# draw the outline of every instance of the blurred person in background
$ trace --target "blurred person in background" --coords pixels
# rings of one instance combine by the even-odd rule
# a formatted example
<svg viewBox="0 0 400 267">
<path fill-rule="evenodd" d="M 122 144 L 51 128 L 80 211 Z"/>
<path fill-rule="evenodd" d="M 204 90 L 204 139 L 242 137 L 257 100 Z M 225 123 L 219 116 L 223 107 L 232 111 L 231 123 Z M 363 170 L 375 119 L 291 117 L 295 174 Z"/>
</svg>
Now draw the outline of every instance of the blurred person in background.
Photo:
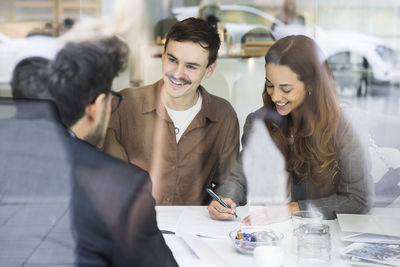
<svg viewBox="0 0 400 267">
<path fill-rule="evenodd" d="M 98 40 L 67 44 L 57 55 L 54 61 L 41 62 L 41 69 L 26 76 L 27 67 L 39 63 L 37 58 L 27 59 L 15 69 L 11 84 L 14 90 L 26 85 L 26 90 L 19 90 L 19 97 L 24 97 L 23 92 L 28 93 L 25 97 L 38 99 L 41 95 L 35 96 L 30 93 L 36 90 L 35 86 L 47 88 L 56 104 L 62 120 L 71 130 L 67 132 L 59 122 L 56 110 L 49 102 L 28 102 L 29 108 L 24 110 L 29 114 L 20 114 L 13 127 L 7 129 L 16 129 L 27 123 L 22 135 L 11 135 L 2 140 L 12 139 L 10 145 L 31 149 L 25 152 L 24 162 L 44 160 L 34 165 L 40 166 L 48 173 L 56 172 L 53 179 L 69 176 L 72 182 L 71 214 L 73 235 L 76 241 L 75 254 L 75 266 L 177 266 L 172 254 L 165 242 L 157 226 L 155 210 L 155 202 L 151 194 L 151 182 L 147 173 L 136 166 L 122 162 L 101 152 L 95 147 L 102 143 L 110 116 L 112 97 L 116 97 L 118 102 L 123 99 L 111 90 L 112 80 L 125 68 L 129 50 L 125 43 L 115 37 Z M 35 174 L 41 174 L 33 170 L 26 170 L 32 180 L 36 180 Z M 16 100 L 15 106 L 26 106 L 25 100 Z M 17 159 L 10 164 L 19 164 Z"/>
<path fill-rule="evenodd" d="M 50 22 L 46 22 L 48 23 L 45 23 L 44 27 L 40 28 L 34 28 L 27 33 L 26 37 L 41 36 L 53 37 L 54 35 L 54 31 L 53 24 Z"/>
<path fill-rule="evenodd" d="M 305 17 L 297 13 L 296 2 L 296 0 L 284 0 L 280 13 L 277 14 L 276 17 L 278 20 L 287 25 L 292 24 L 305 25 Z"/>
<path fill-rule="evenodd" d="M 264 107 L 251 114 L 247 117 L 242 140 L 245 151 L 248 135 L 254 124 L 255 120 L 260 119 L 264 122 L 273 141 L 280 151 L 286 162 L 286 169 L 289 176 L 288 185 L 289 201 L 286 205 L 275 207 L 269 207 L 255 211 L 243 220 L 247 225 L 255 222 L 263 224 L 288 219 L 292 212 L 300 210 L 315 210 L 320 211 L 325 219 L 334 219 L 337 213 L 364 213 L 368 212 L 372 204 L 374 194 L 368 154 L 350 123 L 339 107 L 333 78 L 330 70 L 319 48 L 313 40 L 302 35 L 284 37 L 278 41 L 270 48 L 265 57 L 265 86 L 263 94 Z M 236 190 L 237 198 L 244 202 L 246 179 L 240 160 L 229 178 L 231 190 Z M 234 219 L 230 213 L 230 209 L 223 208 L 218 202 L 212 201 L 209 207 L 210 216 L 214 219 Z M 276 113 L 281 119 L 276 121 L 267 119 L 266 114 Z M 237 204 L 230 198 L 222 198 L 230 206 Z M 274 194 L 274 188 L 265 188 L 265 194 Z M 252 177 L 247 177 L 248 184 Z M 271 171 L 265 170 L 266 174 Z"/>
<path fill-rule="evenodd" d="M 202 19 L 189 18 L 175 24 L 168 33 L 162 56 L 162 78 L 154 84 L 142 87 L 124 89 L 121 93 L 125 99 L 118 110 L 112 115 L 104 147 L 106 152 L 135 164 L 149 172 L 153 183 L 153 192 L 157 205 L 202 205 L 210 203 L 210 199 L 205 189 L 214 185 L 219 194 L 218 188 L 227 175 L 231 166 L 236 160 L 239 148 L 239 127 L 236 114 L 230 103 L 223 99 L 210 94 L 200 84 L 204 77 L 209 78 L 215 70 L 220 40 L 217 31 Z"/>
<path fill-rule="evenodd" d="M 63 21 L 63 22 L 60 29 L 59 35 L 63 35 L 63 34 L 72 29 L 75 23 L 75 20 L 71 18 L 65 18 Z"/>
<path fill-rule="evenodd" d="M 298 34 L 305 33 L 305 19 L 303 15 L 297 13 L 296 0 L 284 0 L 282 6 L 281 10 L 275 17 L 277 21 L 272 24 L 271 29 L 272 38 L 275 40 L 285 36 L 290 35 L 287 33 L 294 33 Z"/>
<path fill-rule="evenodd" d="M 220 1 L 212 0 L 201 0 L 198 6 L 199 9 L 198 14 L 198 18 L 200 18 L 206 21 L 209 21 L 209 17 L 210 17 L 214 18 L 210 20 L 216 19 L 218 20 L 219 19 L 221 15 L 221 11 L 220 8 L 221 4 Z"/>
</svg>

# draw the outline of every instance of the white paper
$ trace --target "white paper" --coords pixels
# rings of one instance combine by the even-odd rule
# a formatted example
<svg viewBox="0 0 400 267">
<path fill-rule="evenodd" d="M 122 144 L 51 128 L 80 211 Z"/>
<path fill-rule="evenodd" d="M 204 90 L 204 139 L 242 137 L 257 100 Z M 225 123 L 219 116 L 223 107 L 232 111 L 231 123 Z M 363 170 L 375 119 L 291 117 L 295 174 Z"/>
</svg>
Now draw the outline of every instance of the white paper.
<svg viewBox="0 0 400 267">
<path fill-rule="evenodd" d="M 350 242 L 371 243 L 393 244 L 400 244 L 400 237 L 394 236 L 375 234 L 366 233 L 362 233 L 360 234 L 354 234 L 347 236 L 343 237 L 343 241 Z"/>
<path fill-rule="evenodd" d="M 176 235 L 172 235 L 168 234 L 163 236 L 168 246 L 171 250 L 174 256 L 174 257 L 178 263 L 190 260 L 200 259 L 199 258 L 198 256 L 185 241 L 182 237 Z"/>
<path fill-rule="evenodd" d="M 225 267 L 229 267 L 229 266 L 219 255 L 197 236 L 192 234 L 186 233 L 182 233 L 180 234 L 185 241 L 193 250 L 198 256 L 199 258 L 199 266 L 215 267 L 219 267 L 223 266 Z M 194 266 L 189 266 L 192 267 Z"/>
<path fill-rule="evenodd" d="M 381 244 L 367 243 L 353 243 L 347 247 L 343 251 L 343 255 L 349 256 L 351 257 L 355 257 L 366 260 L 376 262 L 400 267 L 400 259 L 399 255 L 400 251 L 400 245 Z"/>
<path fill-rule="evenodd" d="M 247 208 L 241 207 L 237 208 L 237 213 L 239 218 L 233 221 L 219 221 L 211 219 L 211 218 L 205 206 L 204 209 L 190 211 L 186 210 L 182 212 L 178 221 L 175 228 L 177 232 L 181 232 L 188 233 L 201 236 L 221 239 L 225 239 L 229 238 L 229 233 L 234 230 L 244 225 L 240 222 L 242 217 L 248 214 Z"/>
<path fill-rule="evenodd" d="M 165 209 L 165 206 L 156 206 L 156 209 L 157 223 L 160 230 L 165 230 L 175 232 L 176 230 L 175 228 L 177 220 L 182 212 L 182 208 L 178 206 L 171 206 L 167 208 L 169 209 Z"/>
<path fill-rule="evenodd" d="M 188 234 L 182 234 L 182 236 L 174 235 L 164 235 L 165 240 L 167 244 L 171 250 L 175 259 L 180 267 L 205 267 L 203 266 L 211 267 L 228 266 L 218 255 L 205 244 L 196 236 Z"/>
<path fill-rule="evenodd" d="M 386 215 L 370 215 L 348 214 L 338 214 L 337 216 L 342 232 L 367 233 L 385 235 L 400 236 L 400 229 L 399 225 L 400 219 L 400 214 L 393 214 L 392 216 Z"/>
</svg>

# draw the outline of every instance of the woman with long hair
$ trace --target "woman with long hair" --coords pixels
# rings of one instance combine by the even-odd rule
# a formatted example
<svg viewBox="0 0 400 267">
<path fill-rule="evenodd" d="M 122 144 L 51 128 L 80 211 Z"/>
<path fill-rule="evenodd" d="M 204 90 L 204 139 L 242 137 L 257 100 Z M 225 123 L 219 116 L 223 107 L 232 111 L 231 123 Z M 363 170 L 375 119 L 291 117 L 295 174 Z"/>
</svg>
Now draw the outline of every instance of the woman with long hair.
<svg viewBox="0 0 400 267">
<path fill-rule="evenodd" d="M 368 158 L 360 141 L 350 124 L 341 111 L 339 106 L 333 77 L 320 49 L 312 39 L 302 35 L 284 37 L 273 45 L 265 56 L 265 86 L 263 94 L 264 107 L 249 115 L 247 119 L 242 140 L 245 148 L 248 133 L 255 119 L 262 119 L 265 123 L 272 139 L 284 157 L 289 178 L 289 193 L 291 201 L 286 205 L 290 213 L 295 211 L 314 209 L 319 210 L 323 215 L 325 219 L 334 219 L 337 213 L 364 213 L 368 211 L 372 203 L 373 191 L 373 182 L 369 173 Z M 242 161 L 238 161 L 225 188 L 221 188 L 220 193 L 231 208 L 235 209 L 237 203 L 244 203 L 243 197 L 246 193 L 238 192 L 246 188 L 246 178 L 250 181 L 251 177 L 244 177 Z M 233 219 L 232 210 L 227 208 L 221 208 L 213 201 L 209 206 L 209 213 L 213 219 Z M 267 119 L 277 112 L 278 120 Z M 243 221 L 249 224 L 249 217 Z M 274 217 L 269 219 L 274 222 Z"/>
</svg>

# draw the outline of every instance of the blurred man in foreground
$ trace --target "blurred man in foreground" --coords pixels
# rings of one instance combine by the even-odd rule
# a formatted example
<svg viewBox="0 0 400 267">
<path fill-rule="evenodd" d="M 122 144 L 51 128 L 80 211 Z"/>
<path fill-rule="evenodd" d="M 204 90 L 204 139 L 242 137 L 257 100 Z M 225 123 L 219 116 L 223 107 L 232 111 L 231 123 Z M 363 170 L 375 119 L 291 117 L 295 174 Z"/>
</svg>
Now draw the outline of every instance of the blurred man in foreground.
<svg viewBox="0 0 400 267">
<path fill-rule="evenodd" d="M 45 167 L 47 172 L 53 170 L 56 174 L 51 178 L 58 179 L 54 167 L 64 166 L 62 174 L 69 173 L 72 180 L 72 224 L 76 242 L 75 266 L 177 266 L 177 265 L 157 226 L 154 206 L 155 202 L 151 195 L 151 184 L 148 174 L 134 165 L 124 163 L 99 151 L 94 146 L 101 145 L 111 113 L 111 99 L 114 95 L 119 102 L 123 98 L 110 90 L 113 79 L 123 70 L 128 57 L 128 47 L 116 37 L 94 41 L 68 44 L 60 51 L 55 60 L 36 73 L 40 76 L 36 81 L 42 81 L 57 105 L 62 121 L 71 129 L 70 135 L 58 121 L 55 109 L 49 102 L 21 100 L 9 101 L 4 106 L 16 106 L 18 110 L 27 105 L 33 108 L 25 109 L 29 114 L 13 117 L 14 125 L 11 129 L 15 130 L 27 123 L 31 127 L 24 127 L 24 138 L 15 134 L 7 136 L 10 146 L 17 144 L 21 147 L 36 148 L 31 151 L 21 151 L 25 158 L 37 160 L 44 159 L 48 160 L 39 164 Z M 13 77 L 22 77 L 17 66 Z M 53 151 L 53 147 L 45 144 L 58 144 L 58 151 Z M 24 82 L 13 80 L 12 85 Z M 58 157 L 58 153 L 64 153 L 66 157 Z M 31 178 L 35 180 L 34 171 Z M 29 121 L 24 120 L 29 115 Z M 86 141 L 80 140 L 73 135 Z"/>
</svg>

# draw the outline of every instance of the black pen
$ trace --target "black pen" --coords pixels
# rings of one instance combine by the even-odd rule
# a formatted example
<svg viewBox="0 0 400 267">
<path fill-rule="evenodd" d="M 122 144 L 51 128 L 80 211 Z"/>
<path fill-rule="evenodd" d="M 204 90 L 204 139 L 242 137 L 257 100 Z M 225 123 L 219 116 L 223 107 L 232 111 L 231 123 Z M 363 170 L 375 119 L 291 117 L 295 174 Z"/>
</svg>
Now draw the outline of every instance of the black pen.
<svg viewBox="0 0 400 267">
<path fill-rule="evenodd" d="M 207 188 L 206 190 L 207 192 L 212 198 L 218 202 L 223 206 L 227 208 L 230 208 L 227 204 L 218 197 L 212 190 Z M 235 211 L 233 214 L 236 217 L 234 218 L 238 218 L 237 214 L 236 213 Z"/>
<path fill-rule="evenodd" d="M 168 230 L 160 230 L 162 234 L 169 234 L 174 235 L 175 233 L 175 232 Z"/>
</svg>

